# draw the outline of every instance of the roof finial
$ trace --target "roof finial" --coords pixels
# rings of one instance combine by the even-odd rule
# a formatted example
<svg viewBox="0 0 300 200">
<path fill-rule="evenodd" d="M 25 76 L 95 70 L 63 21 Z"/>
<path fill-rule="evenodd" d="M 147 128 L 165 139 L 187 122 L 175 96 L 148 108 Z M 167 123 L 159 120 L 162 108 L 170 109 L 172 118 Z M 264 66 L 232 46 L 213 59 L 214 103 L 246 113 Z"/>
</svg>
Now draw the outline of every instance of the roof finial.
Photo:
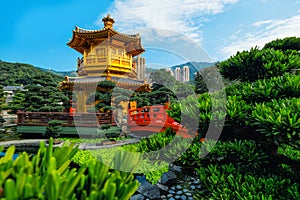
<svg viewBox="0 0 300 200">
<path fill-rule="evenodd" d="M 104 23 L 104 28 L 107 29 L 111 29 L 113 27 L 113 23 L 115 22 L 113 18 L 112 19 L 110 15 L 108 12 L 107 16 L 102 19 L 102 20 Z"/>
</svg>

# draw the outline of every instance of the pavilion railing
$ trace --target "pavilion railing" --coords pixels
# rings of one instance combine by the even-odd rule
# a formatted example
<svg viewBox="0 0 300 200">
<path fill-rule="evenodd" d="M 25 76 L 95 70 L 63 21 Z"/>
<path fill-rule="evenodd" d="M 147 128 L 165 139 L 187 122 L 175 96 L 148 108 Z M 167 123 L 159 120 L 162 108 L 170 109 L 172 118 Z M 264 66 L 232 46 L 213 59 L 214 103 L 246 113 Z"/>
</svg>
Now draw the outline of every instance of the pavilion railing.
<svg viewBox="0 0 300 200">
<path fill-rule="evenodd" d="M 98 126 L 104 124 L 116 125 L 114 118 L 114 115 L 111 113 L 73 113 L 75 114 L 64 112 L 26 112 L 21 111 L 17 112 L 17 125 L 20 126 L 47 126 L 49 121 L 54 120 L 58 120 L 62 122 L 62 126 L 74 126 L 93 127 Z"/>
</svg>

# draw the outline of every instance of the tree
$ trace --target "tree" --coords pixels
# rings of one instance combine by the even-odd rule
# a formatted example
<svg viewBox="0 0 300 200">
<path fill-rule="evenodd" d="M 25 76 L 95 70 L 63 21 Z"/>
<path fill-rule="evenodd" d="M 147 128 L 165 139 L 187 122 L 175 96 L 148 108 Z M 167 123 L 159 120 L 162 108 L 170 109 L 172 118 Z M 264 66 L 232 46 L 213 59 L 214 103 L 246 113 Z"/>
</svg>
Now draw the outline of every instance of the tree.
<svg viewBox="0 0 300 200">
<path fill-rule="evenodd" d="M 151 73 L 150 74 L 150 79 L 152 83 L 154 83 L 167 87 L 171 89 L 178 83 L 174 77 L 173 76 L 172 77 L 170 72 L 165 70 L 166 69 L 162 69 L 155 71 Z"/>
<path fill-rule="evenodd" d="M 0 85 L 0 111 L 5 108 L 6 108 L 6 102 L 5 95 L 3 90 L 3 86 Z"/>
<path fill-rule="evenodd" d="M 223 77 L 231 81 L 238 80 L 243 81 L 248 81 L 252 82 L 258 80 L 258 79 L 269 78 L 283 75 L 285 73 L 292 72 L 300 69 L 300 53 L 294 50 L 291 50 L 287 53 L 280 50 L 270 49 L 265 49 L 259 50 L 256 46 L 249 51 L 237 52 L 237 54 L 224 61 L 217 64 Z"/>
<path fill-rule="evenodd" d="M 63 130 L 61 126 L 62 122 L 58 120 L 53 120 L 49 121 L 49 122 L 45 132 L 45 136 L 50 138 L 51 137 L 55 138 L 55 139 L 59 137 Z"/>
<path fill-rule="evenodd" d="M 300 51 L 300 38 L 296 37 L 287 37 L 283 39 L 277 39 L 266 44 L 265 45 L 263 48 L 264 49 L 270 49 L 272 48 L 276 50 L 280 50 L 284 51 L 289 50 L 293 50 Z"/>
<path fill-rule="evenodd" d="M 36 77 L 44 75 L 48 75 L 52 77 L 55 82 L 58 82 L 63 80 L 63 76 L 60 76 L 53 73 L 44 71 L 31 65 L 22 63 L 12 63 L 1 61 L 0 62 L 0 70 L 1 74 L 0 79 L 0 85 L 8 86 L 9 85 L 17 86 L 20 85 L 28 85 L 32 83 L 35 77 Z"/>
<path fill-rule="evenodd" d="M 197 94 L 201 94 L 209 91 L 208 90 L 208 89 L 206 84 L 200 72 L 197 72 L 195 78 L 195 93 Z"/>
<path fill-rule="evenodd" d="M 42 76 L 34 77 L 33 83 L 26 87 L 28 90 L 25 95 L 25 97 L 24 104 L 22 104 L 25 109 L 25 111 L 44 112 L 61 112 L 64 110 L 64 106 L 69 100 L 68 96 L 66 96 L 63 92 L 58 89 L 58 83 L 54 81 L 52 77 L 48 75 L 40 75 Z"/>
<path fill-rule="evenodd" d="M 25 97 L 25 92 L 18 90 L 17 90 L 15 94 L 12 98 L 13 99 L 12 102 L 9 103 L 8 108 L 12 111 L 9 111 L 13 114 L 16 114 L 18 110 L 23 110 L 25 109 L 24 105 Z"/>
<path fill-rule="evenodd" d="M 111 81 L 104 80 L 106 81 L 100 81 L 97 86 L 96 92 L 93 93 L 88 96 L 86 103 L 89 104 L 93 104 L 95 105 L 95 109 L 96 111 L 105 112 L 111 111 L 113 109 L 111 105 L 113 88 L 117 85 Z"/>
</svg>

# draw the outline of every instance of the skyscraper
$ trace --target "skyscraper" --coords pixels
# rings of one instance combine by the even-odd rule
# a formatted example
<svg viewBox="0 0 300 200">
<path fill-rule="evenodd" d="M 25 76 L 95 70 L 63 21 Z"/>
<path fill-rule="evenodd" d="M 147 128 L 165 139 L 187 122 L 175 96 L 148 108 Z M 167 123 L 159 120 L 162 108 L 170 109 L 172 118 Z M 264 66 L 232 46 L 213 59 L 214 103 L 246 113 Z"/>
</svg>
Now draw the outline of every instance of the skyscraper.
<svg viewBox="0 0 300 200">
<path fill-rule="evenodd" d="M 182 78 L 181 69 L 180 67 L 176 67 L 174 75 L 176 80 L 181 82 L 182 79 L 181 76 Z"/>
<path fill-rule="evenodd" d="M 135 64 L 136 62 L 136 67 L 137 79 L 145 79 L 146 66 L 145 62 L 145 58 L 144 58 L 139 55 L 134 59 Z"/>
<path fill-rule="evenodd" d="M 182 82 L 189 82 L 190 80 L 189 66 L 184 66 L 182 70 L 182 76 L 183 74 L 182 78 Z"/>
</svg>

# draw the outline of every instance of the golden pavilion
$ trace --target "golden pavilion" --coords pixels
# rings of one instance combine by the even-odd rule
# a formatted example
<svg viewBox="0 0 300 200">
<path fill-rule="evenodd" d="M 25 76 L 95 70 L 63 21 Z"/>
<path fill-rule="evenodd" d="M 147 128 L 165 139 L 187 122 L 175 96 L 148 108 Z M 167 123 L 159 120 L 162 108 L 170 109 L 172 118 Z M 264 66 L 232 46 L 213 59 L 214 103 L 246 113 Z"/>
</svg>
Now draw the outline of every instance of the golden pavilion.
<svg viewBox="0 0 300 200">
<path fill-rule="evenodd" d="M 130 35 L 120 33 L 113 29 L 114 20 L 109 14 L 102 19 L 104 26 L 101 30 L 88 30 L 80 28 L 76 26 L 71 39 L 67 44 L 69 46 L 81 54 L 82 54 L 82 58 L 77 58 L 77 77 L 65 77 L 65 81 L 61 82 L 60 88 L 75 91 L 77 95 L 77 112 L 86 113 L 89 105 L 86 105 L 87 98 L 96 88 L 99 81 L 109 80 L 115 83 L 119 87 L 139 92 L 150 91 L 150 86 L 145 80 L 140 78 L 145 76 L 137 74 L 137 72 L 145 72 L 144 58 L 139 55 L 146 51 L 142 47 L 140 34 Z M 139 60 L 143 59 L 143 62 Z M 141 65 L 138 63 L 144 63 Z"/>
</svg>

